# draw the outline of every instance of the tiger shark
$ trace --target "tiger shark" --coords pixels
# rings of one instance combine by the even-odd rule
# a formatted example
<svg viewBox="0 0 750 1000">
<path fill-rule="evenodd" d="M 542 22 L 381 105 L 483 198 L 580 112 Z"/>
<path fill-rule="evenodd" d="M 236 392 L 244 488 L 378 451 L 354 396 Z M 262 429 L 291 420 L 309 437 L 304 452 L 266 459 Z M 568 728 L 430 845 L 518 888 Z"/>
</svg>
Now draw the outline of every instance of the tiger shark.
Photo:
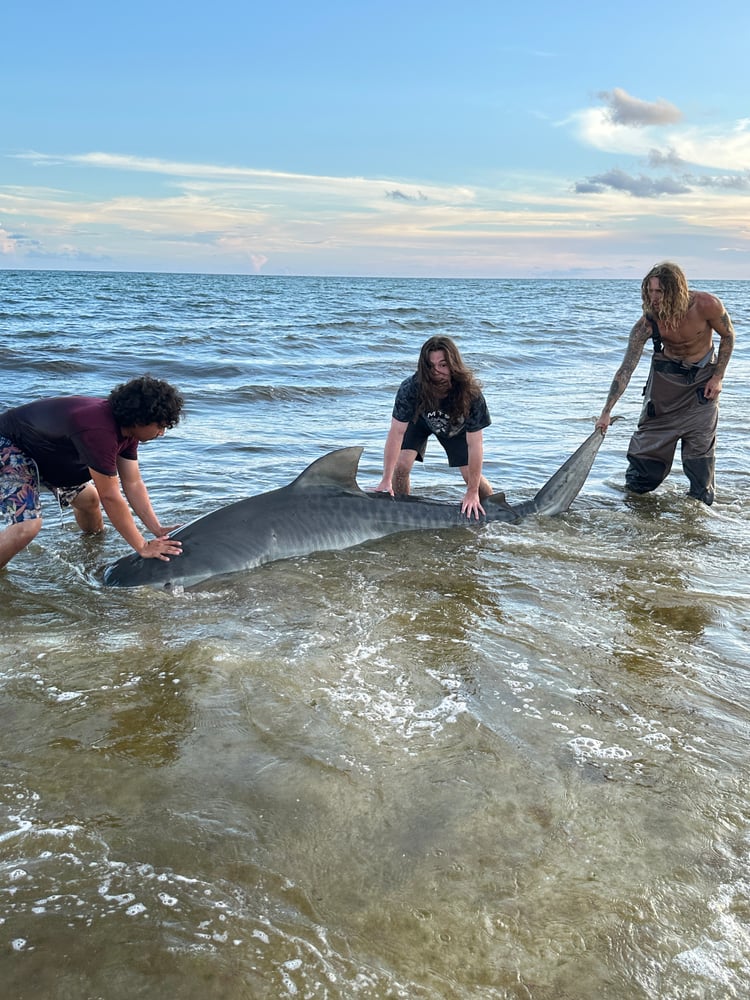
<svg viewBox="0 0 750 1000">
<path fill-rule="evenodd" d="M 532 499 L 510 506 L 501 493 L 483 499 L 485 514 L 470 521 L 455 502 L 363 491 L 355 481 L 363 447 L 342 448 L 316 459 L 291 484 L 221 507 L 173 531 L 170 536 L 182 542 L 182 554 L 167 561 L 143 558 L 135 553 L 122 557 L 104 569 L 103 580 L 105 586 L 127 588 L 143 586 L 168 589 L 193 587 L 212 578 L 249 570 L 267 563 L 321 551 L 345 549 L 395 533 L 461 527 L 465 528 L 493 522 L 514 523 L 533 515 L 557 515 L 567 510 L 584 485 L 604 437 L 597 428 L 554 474 Z"/>
</svg>

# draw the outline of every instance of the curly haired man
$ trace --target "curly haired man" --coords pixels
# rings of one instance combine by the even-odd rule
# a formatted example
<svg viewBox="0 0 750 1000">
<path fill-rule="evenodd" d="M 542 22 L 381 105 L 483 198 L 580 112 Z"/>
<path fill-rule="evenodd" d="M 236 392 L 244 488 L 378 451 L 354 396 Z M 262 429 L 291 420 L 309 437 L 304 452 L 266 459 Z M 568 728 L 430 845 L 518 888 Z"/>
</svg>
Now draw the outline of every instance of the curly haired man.
<svg viewBox="0 0 750 1000">
<path fill-rule="evenodd" d="M 158 438 L 178 423 L 183 406 L 183 396 L 168 383 L 146 375 L 114 387 L 107 398 L 69 396 L 45 398 L 0 412 L 0 511 L 11 524 L 0 533 L 0 567 L 4 566 L 36 537 L 42 525 L 40 494 L 43 488 L 53 492 L 61 506 L 70 506 L 81 529 L 87 533 L 99 533 L 103 528 L 102 506 L 115 529 L 142 557 L 166 560 L 181 553 L 180 543 L 166 537 L 173 527 L 163 527 L 154 511 L 138 465 L 138 445 Z M 131 508 L 154 538 L 146 542 L 135 522 Z"/>
<path fill-rule="evenodd" d="M 709 505 L 715 499 L 715 454 L 720 395 L 724 375 L 734 347 L 735 333 L 729 316 L 720 299 L 710 293 L 690 290 L 685 275 L 675 263 L 663 262 L 652 268 L 643 280 L 641 287 L 643 314 L 632 328 L 624 358 L 614 377 L 604 406 L 596 425 L 605 433 L 610 424 L 612 408 L 625 390 L 638 364 L 647 340 L 652 337 L 654 350 L 638 426 L 631 439 L 627 455 L 626 487 L 634 493 L 645 493 L 656 489 L 670 473 L 677 445 L 681 441 L 682 468 L 690 484 L 689 495 Z M 718 354 L 714 345 L 714 331 L 719 337 Z"/>
</svg>

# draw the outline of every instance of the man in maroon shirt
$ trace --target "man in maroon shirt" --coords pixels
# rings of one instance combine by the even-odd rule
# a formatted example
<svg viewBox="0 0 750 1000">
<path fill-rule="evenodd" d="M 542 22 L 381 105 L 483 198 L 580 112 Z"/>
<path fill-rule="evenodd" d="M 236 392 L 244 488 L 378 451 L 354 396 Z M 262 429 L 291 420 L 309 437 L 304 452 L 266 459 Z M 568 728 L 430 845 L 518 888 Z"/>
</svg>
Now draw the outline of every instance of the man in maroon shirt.
<svg viewBox="0 0 750 1000">
<path fill-rule="evenodd" d="M 153 509 L 137 463 L 138 444 L 161 437 L 165 431 L 178 423 L 183 405 L 182 395 L 168 383 L 145 375 L 115 387 L 106 399 L 81 396 L 44 398 L 0 413 L 0 511 L 11 524 L 0 533 L 0 569 L 37 536 L 42 524 L 40 490 L 49 489 L 63 506 L 71 506 L 80 528 L 87 533 L 99 533 L 104 527 L 101 506 L 118 532 L 142 557 L 166 560 L 181 553 L 180 543 L 165 536 L 175 528 L 162 526 Z M 155 538 L 146 542 L 136 524 L 131 509 Z"/>
</svg>

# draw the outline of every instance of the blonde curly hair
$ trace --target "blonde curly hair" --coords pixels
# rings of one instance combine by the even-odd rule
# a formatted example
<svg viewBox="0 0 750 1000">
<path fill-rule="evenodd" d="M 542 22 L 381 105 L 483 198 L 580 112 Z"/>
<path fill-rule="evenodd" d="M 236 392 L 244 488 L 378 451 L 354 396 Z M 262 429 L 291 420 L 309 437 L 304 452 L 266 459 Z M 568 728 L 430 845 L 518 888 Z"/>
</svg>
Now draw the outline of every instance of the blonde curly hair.
<svg viewBox="0 0 750 1000">
<path fill-rule="evenodd" d="M 641 292 L 644 315 L 652 316 L 666 326 L 675 326 L 680 322 L 687 312 L 690 304 L 690 295 L 686 276 L 679 266 L 673 262 L 665 261 L 654 266 L 643 279 L 641 286 Z M 662 300 L 656 315 L 650 301 L 649 290 L 649 283 L 652 278 L 657 278 L 663 295 Z"/>
</svg>

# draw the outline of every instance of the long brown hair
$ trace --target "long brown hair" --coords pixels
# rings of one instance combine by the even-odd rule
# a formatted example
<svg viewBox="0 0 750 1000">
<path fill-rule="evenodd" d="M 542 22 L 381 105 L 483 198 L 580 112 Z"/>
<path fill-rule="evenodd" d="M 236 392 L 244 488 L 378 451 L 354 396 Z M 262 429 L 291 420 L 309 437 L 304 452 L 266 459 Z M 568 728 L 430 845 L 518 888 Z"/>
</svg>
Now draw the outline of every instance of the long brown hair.
<svg viewBox="0 0 750 1000">
<path fill-rule="evenodd" d="M 481 394 L 481 385 L 464 362 L 456 344 L 447 336 L 433 336 L 423 344 L 420 352 L 417 370 L 419 389 L 413 420 L 417 419 L 419 415 L 436 409 L 442 400 L 444 411 L 454 420 L 467 417 L 472 401 Z M 451 374 L 451 386 L 447 397 L 443 397 L 442 390 L 431 382 L 431 369 L 429 355 L 436 351 L 443 351 Z"/>
<path fill-rule="evenodd" d="M 641 292 L 644 315 L 653 315 L 655 319 L 666 327 L 675 327 L 684 317 L 688 310 L 690 303 L 690 296 L 687 280 L 681 268 L 673 262 L 665 261 L 654 266 L 644 278 L 641 285 Z M 649 283 L 652 278 L 657 278 L 663 294 L 661 305 L 657 314 L 655 314 L 649 298 Z"/>
</svg>

